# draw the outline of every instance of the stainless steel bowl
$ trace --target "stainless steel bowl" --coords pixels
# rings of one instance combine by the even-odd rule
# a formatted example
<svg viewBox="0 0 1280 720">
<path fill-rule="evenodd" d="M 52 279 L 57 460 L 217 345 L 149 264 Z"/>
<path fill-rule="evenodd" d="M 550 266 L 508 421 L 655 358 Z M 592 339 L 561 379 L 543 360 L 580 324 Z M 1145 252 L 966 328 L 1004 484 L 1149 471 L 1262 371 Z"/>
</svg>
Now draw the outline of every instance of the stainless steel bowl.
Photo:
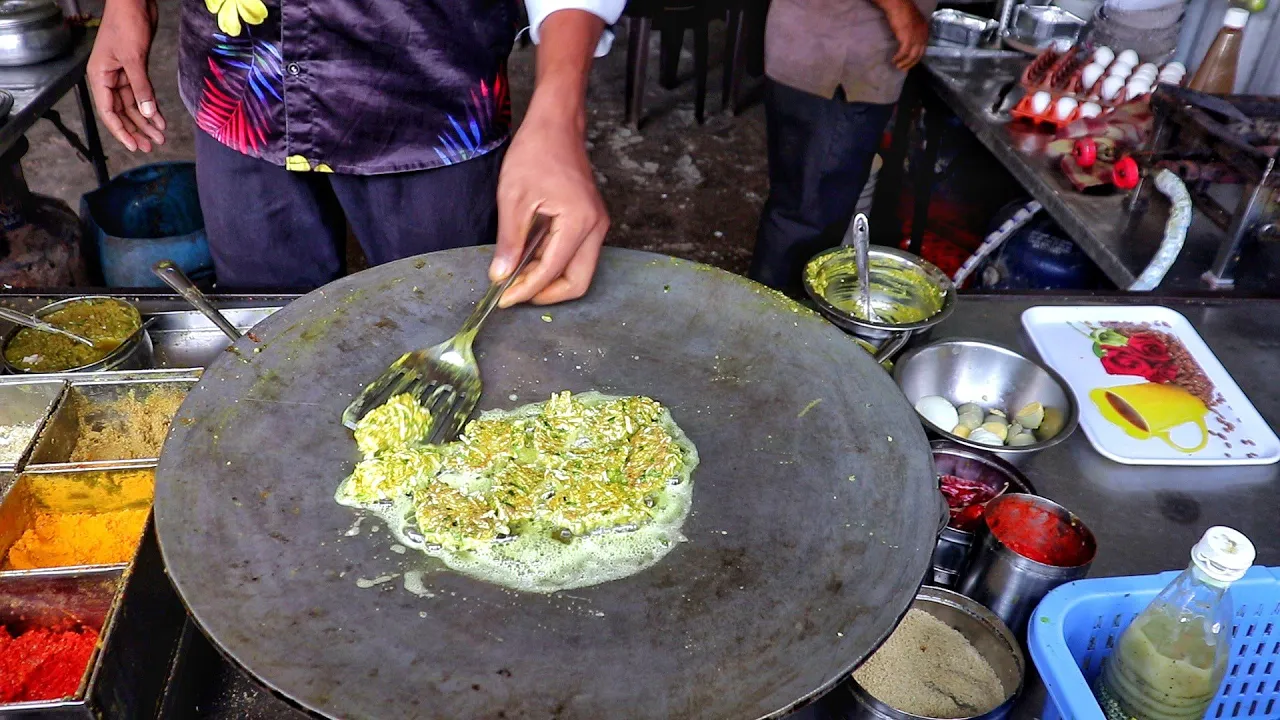
<svg viewBox="0 0 1280 720">
<path fill-rule="evenodd" d="M 83 372 L 107 370 L 130 370 L 151 368 L 153 363 L 153 343 L 148 331 L 144 329 L 133 340 L 122 345 L 98 361 L 87 365 L 58 372 Z M 72 303 L 85 300 L 98 299 L 117 301 L 138 309 L 127 301 L 117 297 L 105 296 L 80 296 L 51 303 L 33 313 L 37 317 L 44 317 Z M 13 366 L 7 361 L 4 351 L 8 347 L 9 343 L 21 328 L 15 327 L 6 333 L 0 343 L 0 366 L 9 374 L 37 374 Z"/>
<path fill-rule="evenodd" d="M 1000 494 L 1008 492 L 1015 493 L 1036 494 L 1029 480 L 1013 465 L 988 452 L 970 449 L 945 440 L 934 440 L 931 444 L 935 468 L 939 476 L 946 474 L 1003 488 Z M 947 524 L 942 528 L 933 554 L 931 584 L 950 589 L 958 585 L 961 575 L 969 561 L 975 540 L 975 533 L 955 528 Z"/>
<path fill-rule="evenodd" d="M 72 40 L 70 28 L 57 4 L 49 0 L 0 0 L 0 66 L 10 67 L 36 64 L 58 56 L 68 49 Z"/>
<path fill-rule="evenodd" d="M 991 711 L 965 720 L 1000 720 L 1007 717 L 1022 689 L 1026 674 L 1025 659 L 1017 639 L 1005 624 L 987 608 L 960 594 L 940 588 L 923 587 L 911 607 L 929 613 L 961 633 L 992 667 L 1007 693 L 1006 701 Z M 877 700 L 851 678 L 837 689 L 835 715 L 843 720 L 921 720 L 920 716 L 901 711 Z"/>
<path fill-rule="evenodd" d="M 992 453 L 1016 465 L 1035 453 L 1063 442 L 1078 426 L 1078 409 L 1074 396 L 1061 376 L 1007 348 L 977 340 L 945 339 L 911 350 L 895 362 L 895 379 L 913 407 L 922 397 L 938 394 L 955 404 L 975 403 L 987 410 L 999 409 L 1011 415 L 1030 402 L 1039 402 L 1045 407 L 1046 421 L 1060 424 L 1060 429 L 1048 439 L 1021 447 L 993 446 L 973 442 L 934 425 L 921 416 L 921 421 L 931 433 L 965 447 Z"/>
<path fill-rule="evenodd" d="M 852 247 L 839 246 L 818 254 L 807 263 L 804 275 L 804 288 L 823 315 L 838 326 L 875 345 L 898 333 L 918 333 L 943 321 L 954 309 L 956 290 L 950 278 L 932 264 L 910 253 L 887 247 L 874 247 L 869 251 L 872 290 L 871 295 L 873 308 L 909 305 L 925 312 L 926 316 L 917 322 L 897 323 L 864 320 L 846 309 L 858 300 L 856 251 Z M 900 282 L 891 288 L 889 281 L 896 273 L 912 282 Z"/>
</svg>

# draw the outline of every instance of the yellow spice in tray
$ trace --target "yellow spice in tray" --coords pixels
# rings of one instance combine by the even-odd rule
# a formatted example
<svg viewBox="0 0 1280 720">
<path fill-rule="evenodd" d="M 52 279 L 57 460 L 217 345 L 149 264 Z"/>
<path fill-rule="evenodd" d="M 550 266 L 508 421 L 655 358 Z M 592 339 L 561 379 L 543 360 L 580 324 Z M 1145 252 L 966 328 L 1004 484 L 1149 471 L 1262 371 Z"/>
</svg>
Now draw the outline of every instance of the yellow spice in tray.
<svg viewBox="0 0 1280 720">
<path fill-rule="evenodd" d="M 141 537 L 150 510 L 144 507 L 93 513 L 86 512 L 60 513 L 37 511 L 26 530 L 10 549 L 3 567 L 7 570 L 19 570 L 65 566 L 122 563 L 131 560 Z"/>
</svg>

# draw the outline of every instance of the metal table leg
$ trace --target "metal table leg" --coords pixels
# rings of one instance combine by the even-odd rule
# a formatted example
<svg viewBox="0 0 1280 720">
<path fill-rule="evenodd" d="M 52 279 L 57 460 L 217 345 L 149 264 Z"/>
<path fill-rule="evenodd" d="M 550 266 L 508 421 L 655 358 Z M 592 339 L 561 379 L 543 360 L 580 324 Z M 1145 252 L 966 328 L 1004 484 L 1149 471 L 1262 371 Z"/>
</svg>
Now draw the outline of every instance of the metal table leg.
<svg viewBox="0 0 1280 720">
<path fill-rule="evenodd" d="M 77 100 L 81 112 L 84 137 L 89 154 L 89 159 L 93 163 L 99 186 L 105 185 L 110 179 L 105 153 L 98 130 L 86 78 L 82 76 L 77 84 Z"/>
</svg>

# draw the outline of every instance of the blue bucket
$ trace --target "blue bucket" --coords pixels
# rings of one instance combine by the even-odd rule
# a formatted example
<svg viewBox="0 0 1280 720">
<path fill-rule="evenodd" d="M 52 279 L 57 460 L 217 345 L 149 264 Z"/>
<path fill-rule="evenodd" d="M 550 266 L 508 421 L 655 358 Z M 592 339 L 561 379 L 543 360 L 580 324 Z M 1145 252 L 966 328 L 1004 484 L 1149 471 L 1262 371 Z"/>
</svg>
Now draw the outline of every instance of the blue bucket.
<svg viewBox="0 0 1280 720">
<path fill-rule="evenodd" d="M 195 167 L 193 162 L 166 162 L 142 166 L 122 173 L 100 188 L 81 196 L 81 216 L 89 237 L 95 242 L 105 283 L 110 287 L 162 287 L 163 283 L 151 273 L 151 268 L 158 260 L 171 259 L 189 276 L 198 281 L 212 276 L 213 267 L 197 190 Z"/>
</svg>

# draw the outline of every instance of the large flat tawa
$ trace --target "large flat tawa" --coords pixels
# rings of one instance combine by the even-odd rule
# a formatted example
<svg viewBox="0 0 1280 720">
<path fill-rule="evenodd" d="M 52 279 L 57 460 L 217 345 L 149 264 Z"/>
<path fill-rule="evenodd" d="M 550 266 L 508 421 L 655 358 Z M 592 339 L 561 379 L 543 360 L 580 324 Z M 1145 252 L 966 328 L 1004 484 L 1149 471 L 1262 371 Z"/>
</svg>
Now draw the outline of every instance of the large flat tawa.
<svg viewBox="0 0 1280 720">
<path fill-rule="evenodd" d="M 274 690 L 313 711 L 337 718 L 754 718 L 778 715 L 833 685 L 886 637 L 917 591 L 933 547 L 938 498 L 929 449 L 916 416 L 889 378 L 855 343 L 816 315 L 746 280 L 708 267 L 634 251 L 607 249 L 590 296 L 569 305 L 496 311 L 477 341 L 486 391 L 480 408 L 515 407 L 563 390 L 649 395 L 666 404 L 701 452 L 687 538 L 655 567 L 620 581 L 548 596 L 515 592 L 456 575 L 414 551 L 403 552 L 377 523 L 333 502 L 333 491 L 358 460 L 354 442 L 338 418 L 349 399 L 404 351 L 440 342 L 455 331 L 485 287 L 489 249 L 469 247 L 373 268 L 310 293 L 270 317 L 210 368 L 183 405 L 160 460 L 155 515 L 168 572 L 199 623 L 228 655 Z"/>
</svg>

